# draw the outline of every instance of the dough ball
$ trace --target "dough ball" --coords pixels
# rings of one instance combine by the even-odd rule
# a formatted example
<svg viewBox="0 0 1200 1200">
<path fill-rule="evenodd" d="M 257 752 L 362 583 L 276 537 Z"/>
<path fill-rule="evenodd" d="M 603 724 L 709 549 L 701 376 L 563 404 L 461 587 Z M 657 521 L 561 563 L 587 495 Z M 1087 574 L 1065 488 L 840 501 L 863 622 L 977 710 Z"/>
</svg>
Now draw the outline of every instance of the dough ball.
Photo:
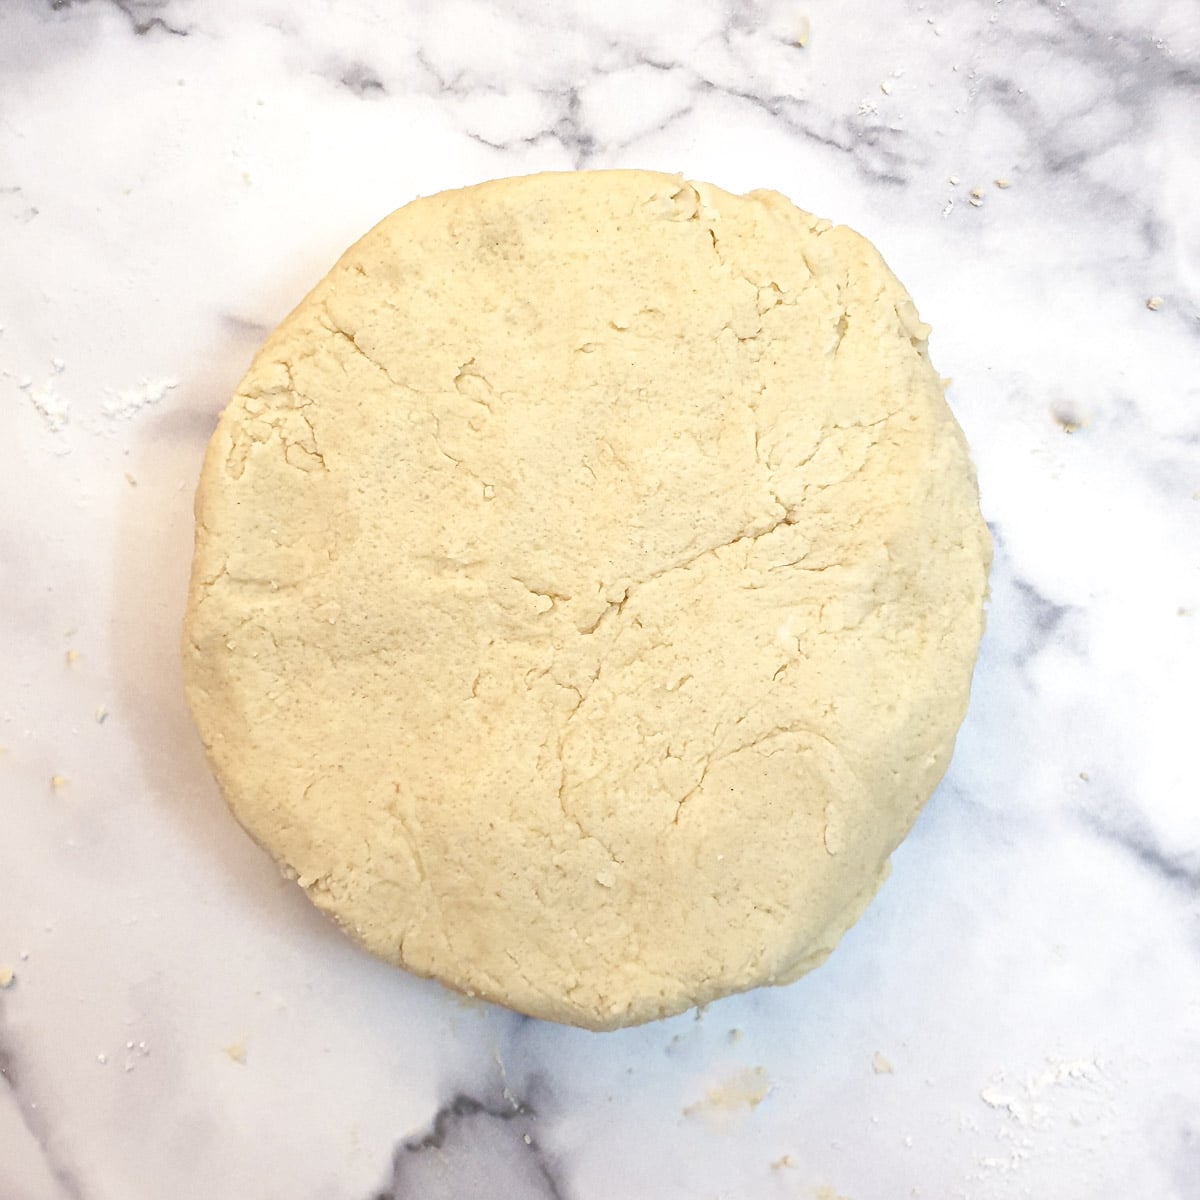
<svg viewBox="0 0 1200 1200">
<path fill-rule="evenodd" d="M 218 422 L 197 492 L 196 552 L 183 641 L 187 695 L 222 791 L 241 823 L 345 930 L 374 954 L 463 991 L 539 1017 L 600 1029 L 648 1021 L 749 987 L 790 981 L 822 961 L 873 896 L 894 850 L 944 772 L 967 701 L 991 552 L 967 450 L 926 353 L 927 332 L 905 291 L 864 238 L 806 214 L 772 191 L 739 196 L 657 173 L 615 170 L 506 179 L 414 201 L 368 232 L 268 339 Z"/>
</svg>

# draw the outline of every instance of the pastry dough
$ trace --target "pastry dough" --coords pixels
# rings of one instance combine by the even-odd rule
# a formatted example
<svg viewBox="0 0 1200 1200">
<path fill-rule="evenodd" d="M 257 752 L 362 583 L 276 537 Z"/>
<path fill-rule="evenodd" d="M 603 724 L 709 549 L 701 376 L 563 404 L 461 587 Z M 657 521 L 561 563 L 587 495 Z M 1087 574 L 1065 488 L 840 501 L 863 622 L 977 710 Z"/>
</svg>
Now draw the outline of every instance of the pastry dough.
<svg viewBox="0 0 1200 1200">
<path fill-rule="evenodd" d="M 654 172 L 558 173 L 502 180 L 414 201 L 361 239 L 268 339 L 220 420 L 202 471 L 184 649 L 186 692 L 225 798 L 246 828 L 353 937 L 378 956 L 528 1014 L 602 1030 L 660 1017 L 738 990 L 790 981 L 822 961 L 872 897 L 898 844 L 945 770 L 967 701 L 991 550 L 968 453 L 926 352 L 927 332 L 906 292 L 868 242 L 765 191 L 742 197 Z"/>
</svg>

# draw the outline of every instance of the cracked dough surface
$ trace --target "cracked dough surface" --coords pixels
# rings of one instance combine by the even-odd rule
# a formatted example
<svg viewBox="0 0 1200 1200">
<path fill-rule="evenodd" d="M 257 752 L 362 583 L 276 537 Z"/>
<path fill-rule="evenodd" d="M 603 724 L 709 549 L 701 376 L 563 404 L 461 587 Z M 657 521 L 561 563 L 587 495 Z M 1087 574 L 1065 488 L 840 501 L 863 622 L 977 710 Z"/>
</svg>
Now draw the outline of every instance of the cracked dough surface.
<svg viewBox="0 0 1200 1200">
<path fill-rule="evenodd" d="M 268 339 L 217 425 L 198 486 L 196 548 L 183 645 L 187 695 L 225 797 L 244 826 L 354 938 L 380 957 L 528 1014 L 599 1029 L 634 1024 L 760 984 L 788 982 L 822 961 L 875 893 L 893 851 L 945 770 L 966 705 L 991 551 L 966 448 L 926 354 L 927 327 L 876 251 L 859 235 L 808 215 L 771 191 L 742 196 L 646 171 L 553 174 L 497 181 L 412 202 L 365 235 Z"/>
</svg>

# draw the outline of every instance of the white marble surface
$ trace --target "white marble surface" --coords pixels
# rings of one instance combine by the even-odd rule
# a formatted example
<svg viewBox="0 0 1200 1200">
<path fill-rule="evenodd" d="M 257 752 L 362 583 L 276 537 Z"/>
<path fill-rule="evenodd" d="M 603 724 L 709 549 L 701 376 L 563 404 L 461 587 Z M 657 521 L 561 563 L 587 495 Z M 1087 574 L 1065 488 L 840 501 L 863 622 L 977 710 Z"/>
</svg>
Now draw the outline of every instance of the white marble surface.
<svg viewBox="0 0 1200 1200">
<path fill-rule="evenodd" d="M 1200 806 L 1194 777 L 1200 587 L 1200 11 L 1193 0 L 806 1 L 802 3 L 298 0 L 3 0 L 0 25 L 0 962 L 16 976 L 0 994 L 0 1196 L 5 1200 L 612 1198 L 1200 1198 Z M 217 796 L 180 698 L 176 639 L 190 551 L 190 497 L 212 421 L 259 340 L 358 233 L 413 195 L 503 174 L 586 165 L 675 169 L 735 190 L 768 185 L 874 239 L 935 327 L 931 350 L 973 447 L 997 551 L 990 619 L 958 755 L 876 902 L 825 967 L 796 984 L 618 1035 L 589 1035 L 474 1006 L 368 959 L 328 927 L 237 828 Z"/>
</svg>

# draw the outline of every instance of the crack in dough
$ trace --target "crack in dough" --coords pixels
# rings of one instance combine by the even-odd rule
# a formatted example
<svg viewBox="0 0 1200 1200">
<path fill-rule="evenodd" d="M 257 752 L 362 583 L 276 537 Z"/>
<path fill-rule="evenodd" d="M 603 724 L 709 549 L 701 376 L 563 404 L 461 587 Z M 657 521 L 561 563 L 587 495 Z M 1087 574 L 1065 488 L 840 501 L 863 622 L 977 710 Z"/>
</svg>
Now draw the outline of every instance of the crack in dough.
<svg viewBox="0 0 1200 1200">
<path fill-rule="evenodd" d="M 538 1016 L 602 1029 L 649 1020 L 745 988 L 789 980 L 823 960 L 878 887 L 892 852 L 944 770 L 966 705 L 990 550 L 966 448 L 927 356 L 928 327 L 872 246 L 768 191 L 737 197 L 709 185 L 642 171 L 543 174 L 419 199 L 366 234 L 268 339 L 216 428 L 197 494 L 196 552 L 183 642 L 187 694 L 221 787 L 235 814 L 321 907 L 372 952 L 462 990 Z"/>
</svg>

